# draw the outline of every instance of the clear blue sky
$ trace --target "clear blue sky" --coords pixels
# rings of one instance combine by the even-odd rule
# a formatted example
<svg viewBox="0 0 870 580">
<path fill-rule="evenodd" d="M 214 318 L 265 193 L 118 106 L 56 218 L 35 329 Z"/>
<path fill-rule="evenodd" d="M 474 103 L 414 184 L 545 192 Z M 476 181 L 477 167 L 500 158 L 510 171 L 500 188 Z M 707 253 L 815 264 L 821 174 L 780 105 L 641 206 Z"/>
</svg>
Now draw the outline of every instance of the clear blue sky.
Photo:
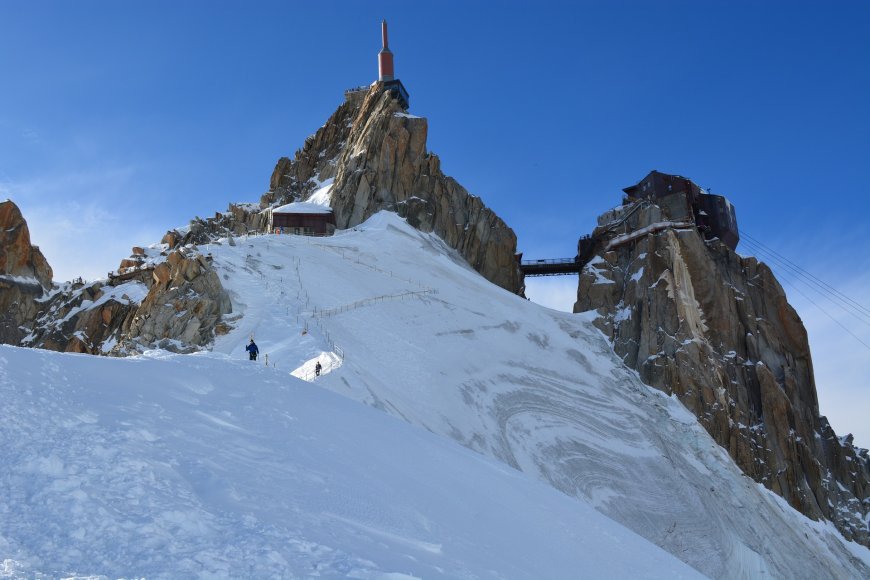
<svg viewBox="0 0 870 580">
<path fill-rule="evenodd" d="M 685 175 L 735 203 L 740 228 L 870 308 L 870 210 L 870 104 L 870 5 L 866 2 L 426 2 L 50 2 L 6 0 L 0 6 L 0 195 L 20 204 L 59 278 L 104 276 L 136 244 L 148 244 L 195 215 L 211 215 L 233 201 L 258 200 L 278 157 L 292 154 L 341 102 L 343 89 L 375 80 L 380 18 L 388 18 L 397 73 L 411 93 L 411 112 L 430 119 L 430 149 L 442 156 L 442 168 L 493 208 L 518 233 L 520 249 L 530 258 L 572 256 L 578 236 L 592 229 L 596 215 L 618 203 L 622 189 L 653 169 Z M 859 444 L 870 445 L 870 351 L 786 285 L 787 292 L 810 329 L 823 413 L 829 414 L 838 433 L 855 432 Z M 537 300 L 570 310 L 576 280 L 562 277 L 532 287 Z M 870 345 L 870 326 L 828 305 L 829 314 Z"/>
</svg>

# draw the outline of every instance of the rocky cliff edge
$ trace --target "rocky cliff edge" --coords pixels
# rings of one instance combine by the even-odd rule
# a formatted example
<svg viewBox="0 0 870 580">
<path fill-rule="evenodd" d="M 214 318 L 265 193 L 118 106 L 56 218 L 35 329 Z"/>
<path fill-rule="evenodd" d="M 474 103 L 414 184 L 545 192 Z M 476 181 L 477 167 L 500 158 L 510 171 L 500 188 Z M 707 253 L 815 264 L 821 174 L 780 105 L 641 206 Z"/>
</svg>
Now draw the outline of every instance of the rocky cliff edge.
<svg viewBox="0 0 870 580">
<path fill-rule="evenodd" d="M 38 302 L 52 288 L 52 270 L 38 247 L 32 245 L 28 226 L 19 208 L 10 200 L 0 201 L 0 342 L 15 344 L 25 335 L 28 322 L 34 318 L 40 307 Z"/>
<path fill-rule="evenodd" d="M 795 508 L 814 519 L 825 518 L 835 523 L 845 537 L 869 546 L 868 517 L 870 510 L 870 461 L 867 450 L 853 448 L 850 438 L 838 438 L 824 416 L 820 416 L 806 329 L 769 268 L 752 257 L 742 257 L 717 240 L 705 241 L 693 225 L 666 225 L 671 218 L 664 209 L 646 200 L 611 211 L 601 217 L 593 236 L 595 252 L 581 274 L 574 312 L 597 311 L 596 325 L 609 337 L 617 354 L 650 385 L 679 397 L 746 474 L 783 497 Z M 610 226 L 629 216 L 617 229 Z"/>
<path fill-rule="evenodd" d="M 39 249 L 31 244 L 26 220 L 12 201 L 0 202 L 0 343 L 42 348 L 59 351 L 96 354 L 125 355 L 156 346 L 175 351 L 188 352 L 212 342 L 215 332 L 221 332 L 222 317 L 232 311 L 230 300 L 208 258 L 191 245 L 161 243 L 148 248 L 136 248 L 107 279 L 85 284 L 82 280 L 53 285 L 51 268 Z"/>
</svg>

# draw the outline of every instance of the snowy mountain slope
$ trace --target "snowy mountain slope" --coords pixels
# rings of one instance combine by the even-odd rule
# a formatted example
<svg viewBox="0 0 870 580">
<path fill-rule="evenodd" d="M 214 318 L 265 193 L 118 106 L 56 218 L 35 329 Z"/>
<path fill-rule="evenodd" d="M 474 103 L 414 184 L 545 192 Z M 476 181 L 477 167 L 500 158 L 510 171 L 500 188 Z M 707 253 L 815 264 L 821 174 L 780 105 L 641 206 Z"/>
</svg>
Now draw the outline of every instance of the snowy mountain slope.
<svg viewBox="0 0 870 580">
<path fill-rule="evenodd" d="M 0 424 L 0 578 L 53 578 L 70 576 L 174 578 L 211 577 L 258 578 L 566 578 L 572 577 L 695 578 L 698 572 L 586 505 L 497 462 L 375 410 L 310 385 L 277 370 L 211 353 L 184 356 L 152 351 L 139 358 L 115 359 L 0 346 L 0 397 L 3 401 L 3 420 Z"/>
<path fill-rule="evenodd" d="M 712 577 L 870 577 L 870 551 L 844 541 L 830 526 L 805 519 L 745 476 L 678 402 L 646 387 L 613 354 L 603 337 L 583 317 L 544 309 L 487 283 L 436 237 L 415 231 L 393 214 L 380 213 L 355 231 L 342 232 L 334 238 L 262 237 L 212 248 L 215 263 L 240 315 L 233 331 L 217 340 L 215 350 L 241 359 L 248 335 L 254 333 L 261 348 L 279 368 L 305 377 L 316 359 L 325 360 L 328 372 L 317 384 L 390 413 L 516 467 L 595 507 Z"/>
</svg>

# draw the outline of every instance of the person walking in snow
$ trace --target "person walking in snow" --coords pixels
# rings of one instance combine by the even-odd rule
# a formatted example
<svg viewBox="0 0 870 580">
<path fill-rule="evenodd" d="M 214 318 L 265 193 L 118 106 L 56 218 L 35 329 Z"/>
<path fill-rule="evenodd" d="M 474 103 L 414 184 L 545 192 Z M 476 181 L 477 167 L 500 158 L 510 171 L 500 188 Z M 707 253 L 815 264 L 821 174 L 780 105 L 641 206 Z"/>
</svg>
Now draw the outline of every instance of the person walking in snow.
<svg viewBox="0 0 870 580">
<path fill-rule="evenodd" d="M 318 361 L 315 366 L 315 373 L 316 377 L 319 377 L 321 373 L 322 367 L 320 362 Z"/>
<path fill-rule="evenodd" d="M 249 353 L 249 360 L 256 362 L 259 350 L 253 339 L 251 339 L 245 350 Z"/>
</svg>

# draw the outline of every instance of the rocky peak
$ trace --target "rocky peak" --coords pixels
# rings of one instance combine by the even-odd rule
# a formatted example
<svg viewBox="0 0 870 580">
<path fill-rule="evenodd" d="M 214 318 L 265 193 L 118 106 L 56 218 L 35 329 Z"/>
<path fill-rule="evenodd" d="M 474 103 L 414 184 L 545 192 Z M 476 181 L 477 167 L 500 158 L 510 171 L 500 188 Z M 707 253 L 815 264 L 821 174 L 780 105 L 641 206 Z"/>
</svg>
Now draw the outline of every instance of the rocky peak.
<svg viewBox="0 0 870 580">
<path fill-rule="evenodd" d="M 37 246 L 32 246 L 28 226 L 19 208 L 10 200 L 0 201 L 0 275 L 9 278 L 17 278 L 24 279 L 37 283 L 44 289 L 51 288 L 53 271 Z"/>
<path fill-rule="evenodd" d="M 426 119 L 407 114 L 391 92 L 377 81 L 366 91 L 352 91 L 326 124 L 309 138 L 293 160 L 282 158 L 273 172 L 270 191 L 261 198 L 263 206 L 305 199 L 324 182 L 333 178 L 330 201 L 339 228 L 353 227 L 381 210 L 395 211 L 420 230 L 435 233 L 456 250 L 479 272 L 489 280 L 513 292 L 523 292 L 523 279 L 516 260 L 516 237 L 513 231 L 477 197 L 441 171 L 439 158 L 426 150 L 428 124 Z"/>
<path fill-rule="evenodd" d="M 286 157 L 280 158 L 270 178 L 270 190 L 261 197 L 261 206 L 280 205 L 305 199 L 323 182 L 334 177 L 337 169 L 336 165 L 347 140 L 362 103 L 361 91 L 349 92 L 345 101 L 316 133 L 306 138 L 302 148 L 297 150 L 292 160 Z"/>
<path fill-rule="evenodd" d="M 0 343 L 17 344 L 27 333 L 28 325 L 37 315 L 41 307 L 41 301 L 52 285 L 52 270 L 45 258 L 37 247 L 32 245 L 27 224 L 18 207 L 10 200 L 0 202 Z"/>
<path fill-rule="evenodd" d="M 814 519 L 824 518 L 833 522 L 847 538 L 869 545 L 868 518 L 870 511 L 870 461 L 866 450 L 855 449 L 848 440 L 838 438 L 824 417 L 820 417 L 807 332 L 770 268 L 751 257 L 742 257 L 717 240 L 705 240 L 694 223 L 675 220 L 667 208 L 647 199 L 604 213 L 591 237 L 579 241 L 578 254 L 589 260 L 580 276 L 575 312 L 597 311 L 596 325 L 609 337 L 617 354 L 648 384 L 679 397 L 746 474 L 783 497 L 795 508 Z"/>
</svg>

